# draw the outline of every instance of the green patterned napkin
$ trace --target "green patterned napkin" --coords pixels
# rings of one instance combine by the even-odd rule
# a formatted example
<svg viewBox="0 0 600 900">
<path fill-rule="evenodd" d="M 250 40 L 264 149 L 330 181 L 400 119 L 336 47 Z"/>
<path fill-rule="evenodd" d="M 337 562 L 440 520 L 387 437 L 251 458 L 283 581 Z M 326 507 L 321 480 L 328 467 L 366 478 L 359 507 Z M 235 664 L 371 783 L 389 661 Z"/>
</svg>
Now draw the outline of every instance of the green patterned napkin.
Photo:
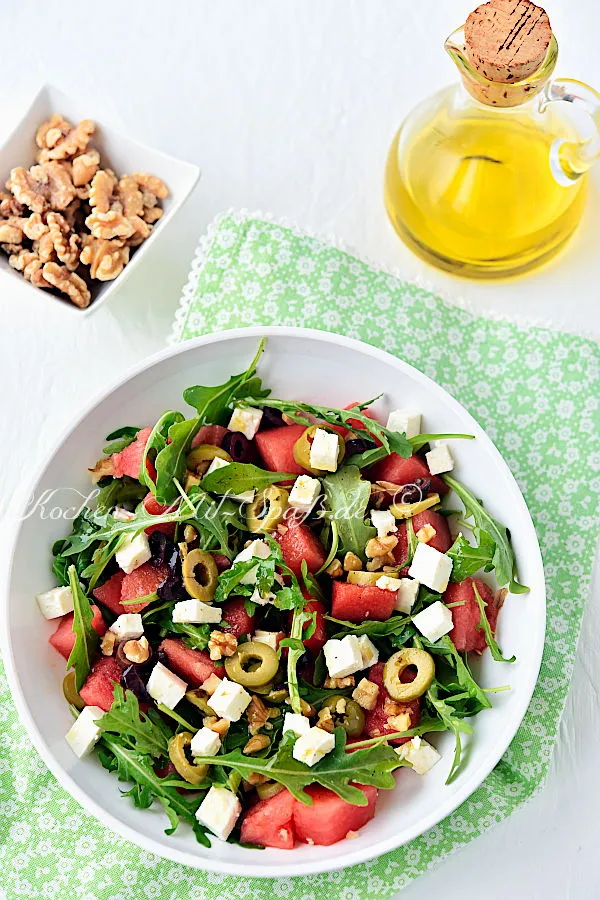
<svg viewBox="0 0 600 900">
<path fill-rule="evenodd" d="M 504 818 L 538 790 L 546 774 L 571 675 L 583 607 L 588 590 L 598 531 L 600 351 L 596 344 L 580 337 L 476 317 L 423 289 L 376 270 L 339 249 L 287 228 L 254 218 L 230 215 L 219 219 L 198 253 L 175 328 L 174 340 L 183 340 L 211 331 L 253 324 L 294 324 L 341 332 L 381 347 L 412 363 L 455 395 L 487 430 L 514 472 L 533 516 L 544 559 L 548 590 L 548 632 L 540 676 L 529 710 L 507 753 L 482 786 L 446 820 L 405 847 L 363 865 L 330 874 L 279 881 L 240 879 L 200 872 L 151 856 L 102 827 L 61 789 L 28 744 L 4 683 L 0 697 L 0 819 L 5 835 L 0 844 L 1 880 L 8 898 L 79 898 L 83 900 L 125 900 L 139 898 L 206 900 L 235 897 L 262 900 L 275 896 L 312 900 L 324 895 L 339 900 L 368 900 L 389 897 L 434 864 Z"/>
</svg>

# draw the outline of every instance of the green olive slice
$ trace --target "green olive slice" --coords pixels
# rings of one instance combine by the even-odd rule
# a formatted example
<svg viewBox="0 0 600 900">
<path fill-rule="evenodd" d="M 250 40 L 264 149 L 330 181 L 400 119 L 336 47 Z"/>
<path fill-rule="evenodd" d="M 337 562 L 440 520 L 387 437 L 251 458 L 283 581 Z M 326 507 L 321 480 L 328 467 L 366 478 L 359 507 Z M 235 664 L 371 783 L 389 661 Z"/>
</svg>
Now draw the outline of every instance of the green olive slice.
<svg viewBox="0 0 600 900">
<path fill-rule="evenodd" d="M 277 782 L 271 781 L 256 786 L 256 792 L 261 800 L 269 799 L 284 790 L 285 786 Z"/>
<path fill-rule="evenodd" d="M 194 690 L 187 691 L 185 695 L 185 699 L 201 711 L 206 716 L 215 716 L 216 714 L 210 706 L 208 702 L 208 695 L 200 689 L 192 689 Z"/>
<path fill-rule="evenodd" d="M 423 650 L 415 648 L 404 648 L 391 656 L 385 664 L 383 675 L 385 688 L 393 699 L 399 701 L 410 701 L 422 696 L 430 686 L 435 676 L 435 666 L 433 658 L 430 654 Z M 401 682 L 401 675 L 409 665 L 417 668 L 416 678 L 411 682 L 405 683 Z"/>
<path fill-rule="evenodd" d="M 258 642 L 251 641 L 239 645 L 234 655 L 225 659 L 225 667 L 227 675 L 230 679 L 245 687 L 253 688 L 260 687 L 267 684 L 273 680 L 279 668 L 279 662 L 276 652 L 268 645 Z"/>
<path fill-rule="evenodd" d="M 75 674 L 74 670 L 70 670 L 65 676 L 62 683 L 63 694 L 68 703 L 81 710 L 85 707 L 85 703 L 76 688 L 75 679 Z"/>
<path fill-rule="evenodd" d="M 365 716 L 364 712 L 357 702 L 340 695 L 335 695 L 328 698 L 324 704 L 324 707 L 329 709 L 336 726 L 340 726 L 344 728 L 348 737 L 358 737 L 363 731 L 365 723 Z"/>
<path fill-rule="evenodd" d="M 271 485 L 259 492 L 254 500 L 248 505 L 246 513 L 246 523 L 249 531 L 253 533 L 265 533 L 274 531 L 278 524 L 282 521 L 288 505 L 288 491 L 275 485 Z"/>
<path fill-rule="evenodd" d="M 186 458 L 187 468 L 196 473 L 203 463 L 209 463 L 216 458 L 222 459 L 230 463 L 232 460 L 231 456 L 224 450 L 217 446 L 209 444 L 202 444 L 189 452 Z"/>
<path fill-rule="evenodd" d="M 183 558 L 182 565 L 182 576 L 185 589 L 192 598 L 211 603 L 214 597 L 218 582 L 218 570 L 213 557 L 210 553 L 199 549 L 194 549 L 188 552 L 186 546 L 181 544 Z"/>
<path fill-rule="evenodd" d="M 338 456 L 337 461 L 338 467 L 344 457 L 345 449 L 345 442 L 335 430 L 327 425 L 322 423 L 317 423 L 308 427 L 294 444 L 293 451 L 294 458 L 297 464 L 313 474 L 318 475 L 322 475 L 327 474 L 322 470 L 311 467 L 310 462 L 310 451 L 316 430 L 320 429 L 336 435 L 338 439 Z"/>
<path fill-rule="evenodd" d="M 209 766 L 205 764 L 199 765 L 195 765 L 189 761 L 186 751 L 190 748 L 193 735 L 189 732 L 185 731 L 177 734 L 170 738 L 168 746 L 170 759 L 178 773 L 184 780 L 191 784 L 196 785 L 200 784 L 206 776 Z"/>
</svg>

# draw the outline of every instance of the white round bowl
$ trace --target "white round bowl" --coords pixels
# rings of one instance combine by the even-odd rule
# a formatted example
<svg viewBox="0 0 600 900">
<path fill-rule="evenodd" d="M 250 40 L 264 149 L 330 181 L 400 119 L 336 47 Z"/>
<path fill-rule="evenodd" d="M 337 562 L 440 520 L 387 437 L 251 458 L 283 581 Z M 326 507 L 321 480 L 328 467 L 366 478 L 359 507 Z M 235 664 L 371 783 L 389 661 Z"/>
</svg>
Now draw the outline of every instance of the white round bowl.
<svg viewBox="0 0 600 900">
<path fill-rule="evenodd" d="M 403 361 L 363 343 L 320 331 L 280 327 L 255 327 L 206 336 L 165 351 L 142 363 L 86 409 L 57 445 L 32 484 L 30 498 L 50 497 L 30 515 L 23 508 L 14 510 L 14 541 L 6 578 L 2 625 L 3 651 L 12 690 L 20 716 L 45 763 L 65 789 L 104 825 L 149 851 L 193 867 L 238 875 L 277 877 L 316 873 L 352 865 L 392 850 L 426 831 L 448 815 L 476 789 L 505 752 L 525 713 L 537 679 L 545 634 L 545 594 L 542 562 L 534 528 L 521 493 L 503 458 L 477 423 L 445 390 Z M 495 516 L 510 528 L 522 581 L 532 588 L 528 594 L 508 597 L 499 620 L 499 640 L 505 653 L 518 656 L 513 665 L 495 663 L 487 652 L 475 668 L 483 686 L 510 684 L 511 690 L 493 696 L 493 708 L 475 717 L 473 737 L 467 741 L 466 764 L 452 784 L 445 786 L 454 742 L 450 735 L 435 735 L 433 741 L 444 755 L 441 762 L 425 777 L 400 769 L 395 790 L 380 792 L 376 817 L 353 839 L 328 847 L 300 845 L 292 851 L 270 849 L 255 851 L 214 840 L 211 850 L 197 844 L 189 827 L 183 824 L 172 837 L 164 834 L 167 821 L 162 809 L 139 810 L 121 796 L 117 779 L 102 768 L 95 756 L 78 761 L 63 738 L 72 721 L 61 691 L 64 662 L 46 640 L 56 625 L 40 617 L 34 594 L 54 586 L 50 568 L 52 542 L 70 531 L 70 522 L 53 517 L 52 508 L 76 505 L 74 489 L 85 496 L 91 488 L 86 469 L 99 457 L 106 434 L 123 424 L 151 424 L 165 408 L 185 408 L 181 393 L 187 385 L 221 383 L 248 364 L 262 335 L 268 336 L 267 350 L 260 364 L 260 373 L 276 395 L 342 406 L 386 392 L 374 408 L 384 417 L 390 409 L 405 405 L 423 411 L 423 431 L 473 433 L 476 441 L 455 441 L 456 473 Z"/>
</svg>

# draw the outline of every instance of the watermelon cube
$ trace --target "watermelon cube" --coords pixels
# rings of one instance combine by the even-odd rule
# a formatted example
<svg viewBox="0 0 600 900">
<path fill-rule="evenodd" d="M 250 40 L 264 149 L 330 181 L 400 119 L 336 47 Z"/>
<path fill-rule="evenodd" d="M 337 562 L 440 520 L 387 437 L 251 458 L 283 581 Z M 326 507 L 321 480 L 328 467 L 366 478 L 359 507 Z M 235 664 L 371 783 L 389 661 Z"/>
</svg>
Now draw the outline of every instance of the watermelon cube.
<svg viewBox="0 0 600 900">
<path fill-rule="evenodd" d="M 170 574 L 169 568 L 164 565 L 155 568 L 150 561 L 132 571 L 123 578 L 121 589 L 121 606 L 126 599 L 128 601 L 154 593 Z M 148 605 L 148 601 L 141 603 L 127 603 L 123 606 L 126 612 L 135 613 L 140 612 Z"/>
<path fill-rule="evenodd" d="M 366 619 L 383 621 L 389 619 L 394 609 L 396 596 L 394 592 L 370 585 L 366 586 L 335 580 L 333 584 L 332 605 L 332 617 L 339 619 L 359 623 Z"/>
<path fill-rule="evenodd" d="M 121 451 L 112 455 L 112 460 L 115 478 L 119 478 L 126 475 L 135 479 L 139 479 L 140 469 L 146 445 L 152 430 L 151 426 L 140 430 L 137 435 L 135 440 Z"/>
<path fill-rule="evenodd" d="M 468 652 L 475 651 L 481 654 L 487 647 L 484 632 L 478 628 L 481 616 L 480 610 L 475 597 L 474 586 L 476 586 L 480 596 L 487 605 L 486 614 L 493 632 L 496 626 L 499 610 L 494 593 L 489 585 L 482 580 L 470 577 L 459 583 L 450 583 L 442 598 L 445 604 L 459 602 L 463 605 L 452 607 L 453 628 L 449 635 L 459 652 Z"/>
<path fill-rule="evenodd" d="M 313 574 L 317 572 L 326 560 L 326 551 L 319 539 L 308 525 L 298 522 L 292 518 L 287 518 L 285 525 L 286 529 L 284 533 L 275 532 L 274 536 L 280 545 L 284 562 L 299 579 L 301 575 L 302 560 L 305 560 L 309 571 Z M 266 431 L 265 434 L 271 434 L 273 431 Z"/>
<path fill-rule="evenodd" d="M 284 472 L 294 474 L 307 474 L 305 469 L 298 465 L 294 458 L 293 451 L 294 445 L 306 429 L 304 425 L 287 425 L 280 427 L 258 432 L 254 439 L 264 466 L 270 471 Z"/>
<path fill-rule="evenodd" d="M 151 515 L 162 515 L 172 511 L 177 507 L 177 503 L 171 506 L 165 505 L 158 503 L 152 493 L 148 493 L 142 502 L 147 512 Z M 173 539 L 176 528 L 176 523 L 164 523 L 150 526 L 145 529 L 145 533 L 149 535 L 156 531 L 161 531 Z"/>
<path fill-rule="evenodd" d="M 401 457 L 397 453 L 393 453 L 371 467 L 369 477 L 371 481 L 383 480 L 399 485 L 413 484 L 417 478 L 425 478 L 431 481 L 431 491 L 443 495 L 447 493 L 449 489 L 443 480 L 439 477 L 431 474 L 425 461 L 419 456 L 414 455 L 406 459 Z"/>
<path fill-rule="evenodd" d="M 75 635 L 72 629 L 74 617 L 74 613 L 69 613 L 61 618 L 56 629 L 49 639 L 49 643 L 67 660 L 75 643 Z M 92 605 L 93 614 L 92 625 L 96 632 L 101 636 L 106 632 L 107 626 L 103 619 L 101 611 L 96 605 Z"/>
<path fill-rule="evenodd" d="M 255 618 L 246 612 L 243 598 L 236 598 L 226 601 L 223 605 L 223 621 L 228 626 L 227 630 L 237 638 L 243 635 L 251 635 L 254 631 Z"/>
<path fill-rule="evenodd" d="M 426 510 L 412 517 L 412 523 L 415 533 L 425 525 L 429 525 L 437 532 L 429 542 L 430 546 L 442 553 L 447 552 L 453 542 L 446 517 L 435 511 Z M 408 547 L 407 526 L 405 521 L 400 521 L 396 533 L 398 543 L 392 552 L 396 562 L 402 564 L 408 559 Z"/>
<path fill-rule="evenodd" d="M 208 444 L 216 446 L 220 446 L 224 438 L 228 431 L 228 429 L 220 425 L 206 425 L 201 427 L 195 436 L 192 441 L 191 446 L 193 448 L 203 444 Z"/>
<path fill-rule="evenodd" d="M 99 707 L 105 711 L 109 710 L 113 701 L 114 684 L 120 684 L 122 670 L 114 657 L 100 657 L 93 665 L 91 671 L 79 693 L 86 705 Z"/>
<path fill-rule="evenodd" d="M 224 677 L 224 669 L 215 665 L 206 651 L 196 650 L 186 647 L 180 639 L 165 638 L 161 643 L 159 649 L 167 659 L 165 665 L 178 675 L 192 687 L 197 688 L 213 674 Z"/>
<path fill-rule="evenodd" d="M 304 645 L 311 654 L 316 657 L 323 647 L 327 640 L 325 613 L 326 613 L 326 606 L 319 600 L 311 599 L 305 606 L 305 611 L 316 613 L 315 624 L 315 630 L 311 637 L 303 640 Z M 303 627 L 307 628 L 309 623 Z"/>
<path fill-rule="evenodd" d="M 365 721 L 364 734 L 369 737 L 376 737 L 399 730 L 388 724 L 388 718 L 392 715 L 408 714 L 410 718 L 409 727 L 413 728 L 417 726 L 420 720 L 421 704 L 420 698 L 406 703 L 400 703 L 393 701 L 384 686 L 383 677 L 384 663 L 377 663 L 369 669 L 368 680 L 378 685 L 379 689 L 376 706 L 370 711 L 365 711 Z M 403 674 L 401 680 L 408 683 L 414 679 L 416 673 L 408 669 Z M 400 745 L 411 738 L 397 738 L 391 742 Z M 394 703 L 395 712 L 386 711 L 386 700 L 388 710 L 390 710 L 390 704 Z"/>
<path fill-rule="evenodd" d="M 293 815 L 296 802 L 294 797 L 285 789 L 272 797 L 260 801 L 248 810 L 241 823 L 241 842 L 283 849 L 293 849 L 295 842 L 295 833 L 293 821 Z"/>
<path fill-rule="evenodd" d="M 319 785 L 312 785 L 306 789 L 313 801 L 311 806 L 296 801 L 293 810 L 293 821 L 298 841 L 320 845 L 330 845 L 342 840 L 351 832 L 356 832 L 375 816 L 375 805 L 378 793 L 376 787 L 356 785 L 365 795 L 368 802 L 366 806 L 356 806 L 345 801 L 332 791 Z"/>
<path fill-rule="evenodd" d="M 95 599 L 117 616 L 126 612 L 132 612 L 121 605 L 121 594 L 123 581 L 125 577 L 125 573 L 119 570 L 101 585 L 95 587 L 92 593 Z"/>
</svg>

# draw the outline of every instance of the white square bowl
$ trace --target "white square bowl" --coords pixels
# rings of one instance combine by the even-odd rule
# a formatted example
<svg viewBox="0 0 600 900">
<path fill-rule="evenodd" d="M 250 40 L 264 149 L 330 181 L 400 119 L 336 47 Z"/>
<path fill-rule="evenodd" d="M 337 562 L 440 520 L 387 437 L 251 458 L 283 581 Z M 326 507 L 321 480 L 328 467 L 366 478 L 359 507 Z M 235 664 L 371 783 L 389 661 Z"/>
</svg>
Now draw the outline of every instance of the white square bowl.
<svg viewBox="0 0 600 900">
<path fill-rule="evenodd" d="M 86 104 L 69 97 L 51 85 L 45 85 L 37 94 L 16 127 L 0 148 L 0 184 L 5 184 L 12 168 L 20 166 L 28 168 L 35 163 L 35 135 L 39 125 L 53 114 L 58 112 L 74 124 L 84 118 L 91 118 L 97 127 L 92 141 L 100 153 L 102 165 L 112 168 L 119 176 L 126 173 L 145 172 L 158 176 L 167 184 L 170 194 L 162 203 L 164 213 L 147 240 L 132 252 L 130 261 L 115 280 L 107 282 L 96 282 L 92 290 L 93 300 L 87 308 L 81 309 L 46 290 L 34 287 L 9 265 L 7 256 L 0 252 L 0 278 L 10 277 L 25 285 L 33 299 L 36 294 L 38 302 L 58 301 L 65 308 L 81 316 L 96 310 L 106 299 L 121 287 L 152 245 L 158 232 L 164 229 L 189 196 L 200 175 L 200 169 L 195 165 L 178 159 L 116 132 L 93 116 L 93 111 Z"/>
</svg>

